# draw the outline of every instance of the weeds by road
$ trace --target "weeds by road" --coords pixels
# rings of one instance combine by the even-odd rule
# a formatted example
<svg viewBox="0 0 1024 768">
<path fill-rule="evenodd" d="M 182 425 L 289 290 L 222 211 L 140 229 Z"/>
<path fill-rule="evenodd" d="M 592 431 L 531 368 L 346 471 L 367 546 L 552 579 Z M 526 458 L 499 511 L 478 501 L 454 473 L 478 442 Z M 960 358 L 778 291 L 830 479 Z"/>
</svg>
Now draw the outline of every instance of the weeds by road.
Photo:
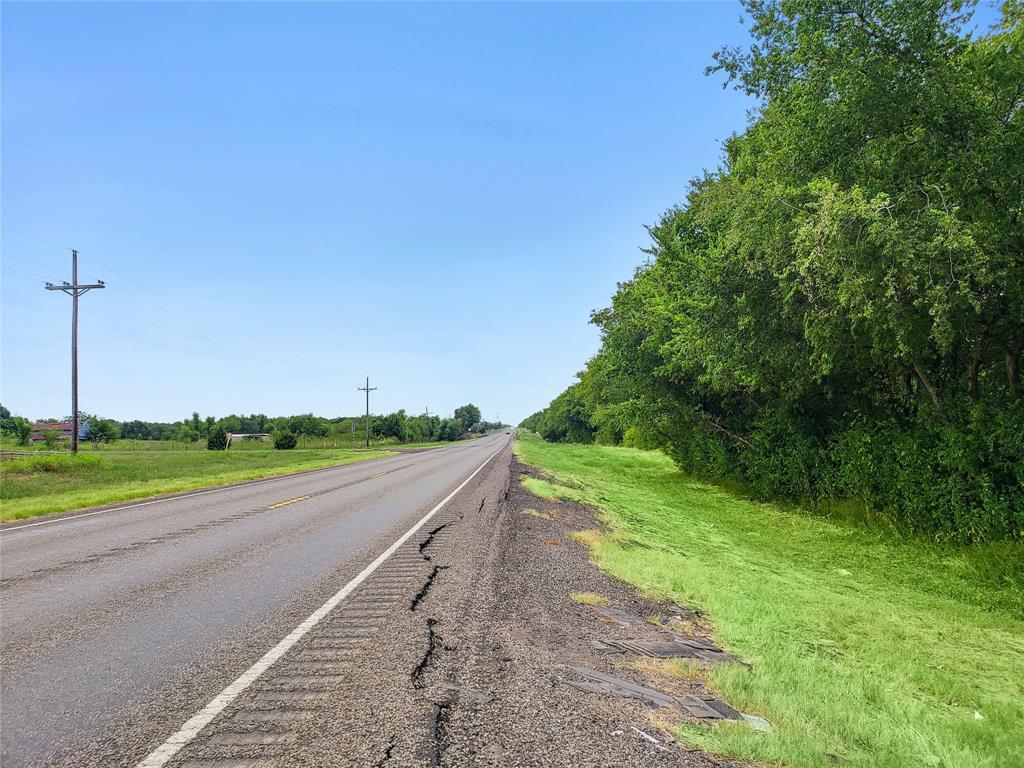
<svg viewBox="0 0 1024 768">
<path fill-rule="evenodd" d="M 359 461 L 389 455 L 388 451 L 318 450 L 277 451 L 270 449 L 249 451 L 138 451 L 90 453 L 77 456 L 63 455 L 30 456 L 0 463 L 0 520 L 10 520 L 216 485 L 232 483 Z"/>
<path fill-rule="evenodd" d="M 792 766 L 840 765 L 879 768 L 938 765 L 947 768 L 1024 765 L 1024 546 L 1014 543 L 967 549 L 940 548 L 919 540 L 900 540 L 893 533 L 832 521 L 775 505 L 749 501 L 687 478 L 661 453 L 609 447 L 552 444 L 528 437 L 516 442 L 521 459 L 541 468 L 566 487 L 532 481 L 540 496 L 563 493 L 603 509 L 611 529 L 607 534 L 586 537 L 599 566 L 656 596 L 696 606 L 708 614 L 725 648 L 751 664 L 750 668 L 725 666 L 701 673 L 735 707 L 762 715 L 775 725 L 771 734 L 733 726 L 681 726 L 679 736 L 687 742 L 715 752 Z M 676 665 L 676 674 L 696 674 L 683 665 Z"/>
</svg>

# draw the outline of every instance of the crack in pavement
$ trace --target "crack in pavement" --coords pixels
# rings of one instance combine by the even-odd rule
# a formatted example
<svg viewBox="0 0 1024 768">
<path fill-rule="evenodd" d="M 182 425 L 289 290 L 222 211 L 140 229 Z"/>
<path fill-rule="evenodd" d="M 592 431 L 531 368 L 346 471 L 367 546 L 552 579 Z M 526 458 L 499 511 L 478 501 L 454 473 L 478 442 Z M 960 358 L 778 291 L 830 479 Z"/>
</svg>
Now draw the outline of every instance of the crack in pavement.
<svg viewBox="0 0 1024 768">
<path fill-rule="evenodd" d="M 372 768 L 383 768 L 391 758 L 396 746 L 395 738 L 392 738 L 389 744 L 386 748 L 383 756 L 380 761 L 374 764 Z"/>
<path fill-rule="evenodd" d="M 435 625 L 439 622 L 436 618 L 431 617 L 426 620 L 428 634 L 427 641 L 427 648 L 421 659 L 414 668 L 410 675 L 414 689 L 421 690 L 425 688 L 427 684 L 422 680 L 423 676 L 427 670 L 434 662 L 436 656 L 441 646 L 442 640 L 435 630 Z"/>
<path fill-rule="evenodd" d="M 446 565 L 434 565 L 433 569 L 420 589 L 413 597 L 408 608 L 412 611 L 416 611 L 419 605 L 427 595 L 440 572 L 450 567 Z"/>
</svg>

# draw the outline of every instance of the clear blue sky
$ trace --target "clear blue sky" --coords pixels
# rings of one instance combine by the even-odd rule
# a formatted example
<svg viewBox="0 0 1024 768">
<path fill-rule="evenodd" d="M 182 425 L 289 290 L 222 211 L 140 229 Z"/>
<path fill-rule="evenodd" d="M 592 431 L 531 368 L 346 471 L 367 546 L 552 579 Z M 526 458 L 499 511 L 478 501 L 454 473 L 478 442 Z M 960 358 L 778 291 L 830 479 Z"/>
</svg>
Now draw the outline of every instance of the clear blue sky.
<svg viewBox="0 0 1024 768">
<path fill-rule="evenodd" d="M 719 162 L 721 140 L 744 126 L 750 102 L 702 73 L 716 47 L 746 39 L 733 3 L 510 5 L 198 4 L 4 4 L 2 22 L 3 404 L 30 418 L 68 414 L 70 298 L 43 290 L 42 281 L 69 279 L 68 252 L 13 232 L 79 248 L 83 280 L 105 279 L 110 287 L 81 299 L 81 408 L 119 419 L 175 420 L 191 414 L 314 412 L 326 416 L 360 413 L 362 378 L 372 376 L 374 410 L 449 411 L 470 400 L 488 416 L 515 422 L 550 402 L 597 349 L 598 333 L 587 321 L 643 259 L 644 226 L 683 197 L 688 179 Z"/>
</svg>

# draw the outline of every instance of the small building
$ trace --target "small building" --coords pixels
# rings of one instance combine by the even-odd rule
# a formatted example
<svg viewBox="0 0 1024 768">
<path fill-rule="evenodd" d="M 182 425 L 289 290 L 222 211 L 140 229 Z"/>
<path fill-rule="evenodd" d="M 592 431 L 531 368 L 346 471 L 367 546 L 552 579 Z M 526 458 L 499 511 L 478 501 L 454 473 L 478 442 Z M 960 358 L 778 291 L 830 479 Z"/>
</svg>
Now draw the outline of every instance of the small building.
<svg viewBox="0 0 1024 768">
<path fill-rule="evenodd" d="M 250 441 L 271 442 L 271 435 L 268 433 L 227 433 L 228 446 L 230 446 L 232 442 L 243 442 Z"/>
<path fill-rule="evenodd" d="M 45 441 L 45 433 L 51 431 L 56 431 L 59 435 L 59 439 L 70 441 L 73 433 L 73 424 L 70 420 L 65 422 L 38 422 L 33 425 L 30 437 L 30 441 L 36 443 Z M 79 440 L 87 440 L 89 433 L 89 421 L 82 421 L 79 425 Z"/>
</svg>

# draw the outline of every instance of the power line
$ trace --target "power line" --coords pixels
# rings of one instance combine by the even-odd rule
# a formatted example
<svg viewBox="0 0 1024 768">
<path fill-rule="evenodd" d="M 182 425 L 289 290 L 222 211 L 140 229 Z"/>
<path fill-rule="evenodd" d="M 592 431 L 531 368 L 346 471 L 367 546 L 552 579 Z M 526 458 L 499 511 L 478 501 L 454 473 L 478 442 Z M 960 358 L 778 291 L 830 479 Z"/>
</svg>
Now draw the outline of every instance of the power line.
<svg viewBox="0 0 1024 768">
<path fill-rule="evenodd" d="M 25 233 L 14 230 L 7 227 L 0 227 L 0 230 L 19 236 L 23 237 L 43 243 L 69 251 L 75 251 L 71 247 Z"/>
<path fill-rule="evenodd" d="M 190 322 L 192 331 L 185 331 L 186 334 L 215 345 L 229 349 L 237 354 L 246 356 L 264 363 L 272 358 L 277 364 L 290 368 L 300 367 L 300 363 L 278 354 L 257 356 L 241 350 L 241 344 L 234 338 L 202 324 Z M 80 257 L 116 274 L 128 281 L 151 293 L 156 300 L 172 313 L 180 313 L 180 308 L 175 306 L 166 298 L 165 294 L 122 270 L 86 253 Z M 77 250 L 59 243 L 5 227 L 0 227 L 0 230 L 66 250 L 78 252 Z M 129 296 L 134 295 L 125 289 L 117 286 L 108 286 Z M 12 257 L 41 266 L 48 266 L 38 262 L 32 262 L 22 257 Z M 222 341 L 218 342 L 206 336 L 219 337 Z M 176 318 L 178 321 L 177 325 L 181 326 L 180 318 Z"/>
<path fill-rule="evenodd" d="M 2 256 L 4 260 L 11 259 L 49 269 L 57 269 L 52 263 L 46 263 L 4 252 L 0 252 L 0 256 Z"/>
</svg>

